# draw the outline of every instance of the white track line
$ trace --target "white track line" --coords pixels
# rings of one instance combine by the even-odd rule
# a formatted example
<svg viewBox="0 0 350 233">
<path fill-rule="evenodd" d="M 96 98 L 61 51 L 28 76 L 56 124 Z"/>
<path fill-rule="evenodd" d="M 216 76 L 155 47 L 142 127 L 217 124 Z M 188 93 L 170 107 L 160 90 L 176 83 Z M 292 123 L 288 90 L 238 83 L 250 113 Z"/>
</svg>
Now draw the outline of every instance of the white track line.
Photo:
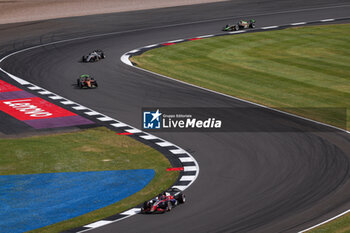
<svg viewBox="0 0 350 233">
<path fill-rule="evenodd" d="M 183 154 L 187 152 L 182 149 L 173 149 L 175 150 L 170 150 L 171 153 L 176 154 Z"/>
<path fill-rule="evenodd" d="M 173 146 L 173 144 L 169 142 L 165 141 L 164 142 L 160 142 L 156 143 L 158 145 L 162 147 L 168 147 Z"/>
<path fill-rule="evenodd" d="M 318 227 L 334 220 L 350 212 L 350 210 L 348 210 L 338 215 L 327 220 L 316 225 L 304 230 L 303 230 L 298 233 L 303 233 Z"/>
<path fill-rule="evenodd" d="M 118 128 L 124 127 L 128 127 L 129 125 L 126 124 L 121 122 L 119 122 L 117 123 L 111 124 L 111 126 Z"/>
<path fill-rule="evenodd" d="M 293 23 L 289 25 L 295 26 L 302 25 L 304 25 L 308 22 L 299 22 L 297 23 Z"/>
<path fill-rule="evenodd" d="M 275 26 L 271 26 L 261 27 L 261 29 L 265 30 L 272 29 L 280 27 L 276 25 Z"/>
<path fill-rule="evenodd" d="M 144 132 L 138 129 L 134 128 L 133 129 L 129 129 L 125 130 L 126 132 L 134 134 L 139 133 L 140 133 Z"/>
<path fill-rule="evenodd" d="M 152 44 L 154 45 L 150 45 L 143 47 L 146 48 L 150 48 L 160 45 L 158 44 Z"/>
<path fill-rule="evenodd" d="M 328 22 L 335 21 L 335 19 L 322 19 L 324 20 L 320 20 L 320 22 Z"/>
<path fill-rule="evenodd" d="M 84 106 L 76 106 L 71 108 L 74 108 L 72 109 L 79 110 L 87 110 L 88 108 Z"/>
<path fill-rule="evenodd" d="M 129 59 L 130 56 L 125 54 L 121 57 L 122 62 L 131 66 L 132 66 L 132 64 L 130 60 Z"/>
<path fill-rule="evenodd" d="M 199 38 L 207 38 L 215 36 L 213 35 L 204 35 L 202 36 L 197 37 Z"/>
<path fill-rule="evenodd" d="M 65 105 L 69 105 L 76 104 L 75 102 L 68 100 L 64 101 L 61 101 L 61 103 Z"/>
<path fill-rule="evenodd" d="M 193 180 L 195 176 L 185 176 L 187 175 L 183 176 L 180 178 L 180 181 L 189 181 Z"/>
<path fill-rule="evenodd" d="M 250 104 L 267 109 L 268 109 L 281 113 L 297 118 L 325 126 L 350 134 L 350 131 L 345 130 L 337 127 L 320 122 L 293 114 L 259 104 L 245 100 L 232 96 L 228 95 L 215 91 L 205 88 L 188 83 L 160 74 L 135 66 L 134 67 L 130 61 L 129 64 L 125 61 L 124 63 L 142 71 L 156 75 L 170 80 L 184 84 L 190 86 L 223 96 L 244 102 Z M 336 216 L 321 223 L 299 232 L 299 233 L 303 233 L 333 220 L 350 212 L 350 209 Z M 196 171 L 196 166 L 185 166 L 183 171 Z M 264 27 L 260 28 L 266 30 L 271 29 L 278 28 L 279 26 L 275 25 L 277 26 L 272 26 Z M 307 23 L 308 22 L 299 22 L 297 23 L 293 23 L 291 24 L 292 26 L 303 25 Z M 328 22 L 336 20 L 334 19 L 322 19 L 324 20 L 320 20 L 320 22 Z M 197 36 L 197 38 L 203 38 L 215 36 L 216 35 L 207 35 L 203 36 Z M 181 190 L 184 188 L 181 186 L 175 186 Z M 234 32 L 229 33 L 234 35 Z M 148 49 L 148 46 L 143 47 Z M 194 162 L 197 164 L 196 160 Z M 174 150 L 171 152 L 174 153 Z"/>
<path fill-rule="evenodd" d="M 350 131 L 345 130 L 341 128 L 314 120 L 310 119 L 290 113 L 280 110 L 273 108 L 260 104 L 255 103 L 253 102 L 229 95 L 222 93 L 206 88 L 202 87 L 189 83 L 164 75 L 160 74 L 135 66 L 131 64 L 125 63 L 126 64 L 135 68 L 143 71 L 149 73 L 162 77 L 169 80 L 193 87 L 209 92 L 213 93 L 233 99 L 238 100 L 242 102 L 257 106 L 263 108 L 278 112 L 284 114 L 297 118 L 301 119 L 321 125 L 325 126 L 341 131 L 345 132 L 349 134 L 350 134 Z M 275 27 L 279 27 L 277 26 L 272 26 Z M 123 57 L 125 54 L 121 56 Z M 121 61 L 123 62 L 122 58 Z"/>
<path fill-rule="evenodd" d="M 142 138 L 146 140 L 150 140 L 159 139 L 159 138 L 153 135 L 145 135 L 143 136 L 139 136 Z"/>
<path fill-rule="evenodd" d="M 176 40 L 169 41 L 166 43 L 175 43 L 184 41 L 184 39 L 180 39 Z"/>
<path fill-rule="evenodd" d="M 193 159 L 189 157 L 179 157 L 179 160 L 182 162 L 193 162 Z"/>
<path fill-rule="evenodd" d="M 27 87 L 31 90 L 41 90 L 41 88 L 37 86 L 32 86 L 34 87 Z"/>
<path fill-rule="evenodd" d="M 91 116 L 96 115 L 100 115 L 100 113 L 94 111 L 90 111 L 88 112 L 84 112 L 84 114 Z"/>
<path fill-rule="evenodd" d="M 139 29 L 116 32 L 107 33 L 81 37 L 53 42 L 41 45 L 34 46 L 14 52 L 0 59 L 0 63 L 10 56 L 26 51 L 46 46 L 51 45 L 85 39 L 119 34 L 131 32 L 147 30 L 155 28 L 162 28 L 178 26 L 183 25 L 189 25 L 199 23 L 218 21 L 224 20 L 226 18 L 220 18 L 222 19 L 206 20 L 179 24 L 167 25 L 159 27 L 154 27 Z M 340 5 L 338 6 L 324 7 L 303 9 L 291 11 L 284 11 L 264 14 L 256 15 L 257 16 L 269 15 L 286 13 L 306 11 L 311 11 L 321 9 L 326 9 L 335 8 L 346 7 L 350 6 L 350 5 Z M 187 85 L 195 87 L 225 96 L 236 99 L 259 106 L 259 105 L 251 102 L 242 100 L 234 97 L 210 90 L 205 88 L 201 88 L 197 86 L 190 84 L 165 76 L 154 73 L 138 67 L 134 67 L 147 72 L 152 73 L 177 82 L 183 83 Z M 195 166 L 185 166 L 183 171 L 197 171 L 194 180 L 192 180 L 190 184 L 186 186 L 176 186 L 180 189 L 183 190 L 190 186 L 194 182 L 198 176 L 199 172 L 199 167 L 196 160 L 194 160 Z M 31 83 L 17 77 L 0 68 L 0 70 L 16 81 L 22 85 L 27 85 Z M 324 125 L 328 126 L 330 125 L 325 124 L 295 115 L 286 113 L 280 110 L 272 109 L 273 110 L 303 119 L 307 120 Z M 129 59 L 129 55 L 124 54 L 121 59 L 124 63 L 130 66 L 133 66 Z M 66 101 L 61 101 L 61 103 L 67 105 L 74 104 L 74 102 L 68 100 Z M 144 138 L 146 137 L 151 138 L 151 135 L 140 136 L 147 140 L 152 140 Z M 329 21 L 324 20 L 320 22 L 334 21 L 330 19 L 326 19 Z M 156 45 L 149 45 L 148 48 L 158 46 Z M 268 107 L 261 105 L 261 107 L 268 108 Z M 332 126 L 330 127 L 339 129 L 339 128 Z M 345 132 L 349 133 L 350 132 L 340 129 Z M 189 156 L 193 158 L 190 154 L 186 152 Z M 197 38 L 203 38 L 207 36 L 205 36 Z M 242 17 L 241 15 L 236 17 Z M 249 16 L 244 15 L 248 18 Z M 110 125 L 115 125 L 114 123 Z M 123 220 L 120 219 L 116 221 Z"/>
<path fill-rule="evenodd" d="M 173 186 L 173 188 L 176 188 L 182 191 L 184 191 L 186 186 L 178 185 L 177 186 Z"/>
<path fill-rule="evenodd" d="M 236 34 L 243 33 L 247 32 L 244 30 L 240 30 L 242 31 L 237 31 L 229 32 L 229 34 Z"/>
<path fill-rule="evenodd" d="M 52 94 L 52 92 L 46 90 L 44 91 L 39 91 L 38 93 L 42 95 L 45 95 Z"/>
<path fill-rule="evenodd" d="M 63 97 L 55 95 L 56 96 L 49 96 L 49 98 L 54 100 L 65 99 Z"/>
<path fill-rule="evenodd" d="M 112 222 L 111 221 L 101 220 L 84 226 L 84 227 L 95 228 L 103 226 L 108 224 Z"/>
<path fill-rule="evenodd" d="M 110 117 L 106 116 L 102 117 L 100 117 L 96 119 L 102 121 L 104 122 L 107 121 L 114 121 L 114 119 Z"/>
<path fill-rule="evenodd" d="M 44 95 L 52 94 L 53 99 L 66 99 L 59 102 L 65 105 L 78 105 L 76 106 L 70 106 L 74 109 L 79 110 L 90 110 L 83 114 L 94 116 L 92 115 L 103 116 L 96 118 L 96 120 L 103 121 L 113 121 L 118 123 L 109 124 L 117 128 L 121 127 L 130 126 L 105 115 L 97 112 L 65 98 L 59 98 L 60 96 L 44 89 L 29 82 L 9 73 L 1 68 L 0 70 L 6 74 L 11 78 L 17 82 L 22 85 L 30 85 L 31 90 L 41 90 L 36 93 Z M 108 224 L 119 221 L 132 216 L 140 212 L 140 208 L 134 208 L 119 214 L 122 215 L 126 215 L 125 217 L 112 221 L 102 220 L 86 225 L 89 229 L 81 231 L 79 232 L 84 232 Z M 90 37 L 83 37 L 66 40 L 59 41 L 41 45 L 39 45 L 28 48 L 14 52 L 0 59 L 0 63 L 10 56 L 26 51 L 42 47 L 49 45 L 67 42 L 81 39 L 92 38 Z M 181 190 L 184 190 L 190 186 L 197 178 L 199 174 L 199 167 L 197 161 L 187 152 L 176 145 L 174 144 L 171 145 L 180 149 L 176 149 L 180 151 L 187 154 L 191 158 L 192 158 L 195 165 L 188 168 L 196 172 L 194 177 L 189 184 L 181 186 Z M 150 134 L 140 136 L 141 138 L 148 140 L 157 139 L 161 139 Z M 125 130 L 126 132 L 135 133 L 145 133 L 138 129 L 131 127 L 132 129 Z M 129 56 L 125 55 L 123 57 L 124 62 L 128 63 L 129 59 L 128 60 Z M 108 33 L 102 35 L 112 35 Z M 92 36 L 92 37 L 101 36 L 101 35 Z M 139 50 L 135 50 L 132 52 L 136 52 Z M 183 169 L 187 169 L 186 165 Z M 129 65 L 132 65 L 131 61 Z"/>
<path fill-rule="evenodd" d="M 83 226 L 84 227 L 89 228 L 78 232 L 84 232 L 109 224 L 120 221 L 128 217 L 130 217 L 140 212 L 140 208 L 133 208 L 124 212 L 120 213 L 120 215 L 124 215 L 126 216 L 113 221 L 107 220 L 101 220 L 91 223 L 87 225 Z M 176 185 L 172 187 L 177 187 L 181 190 L 185 190 L 197 179 L 199 172 L 199 167 L 197 162 L 189 153 L 182 149 L 178 146 L 174 144 L 171 145 L 179 149 L 174 150 L 174 153 L 180 152 L 180 151 L 188 155 L 196 166 L 184 166 L 184 171 L 188 170 L 197 171 L 193 177 L 187 185 Z M 61 101 L 61 103 L 68 105 L 74 104 L 79 106 L 72 106 L 72 108 L 77 108 L 83 110 L 89 109 L 91 112 L 95 113 L 95 111 L 69 100 Z M 19 82 L 20 84 L 25 85 L 32 84 L 15 76 L 11 74 L 8 76 L 14 79 L 14 80 Z M 103 117 L 96 118 L 96 120 L 105 121 L 118 121 L 114 119 L 100 113 L 97 115 L 102 115 Z M 124 131 L 134 133 L 145 133 L 137 128 L 133 128 Z M 116 127 L 128 126 L 127 124 L 120 122 L 114 123 L 109 125 Z M 159 138 L 149 134 L 147 135 L 139 136 L 144 139 L 152 139 Z M 45 89 L 45 91 L 40 91 L 43 95 L 47 94 Z M 49 92 L 56 96 L 60 96 L 53 93 Z M 8 72 L 2 71 L 6 74 Z M 42 90 L 42 88 L 39 89 Z"/>
<path fill-rule="evenodd" d="M 196 169 L 196 166 L 185 166 L 184 169 L 184 171 L 196 171 L 197 167 Z"/>
<path fill-rule="evenodd" d="M 132 209 L 131 209 L 127 211 L 120 213 L 122 215 L 133 215 L 138 213 L 142 210 L 139 208 L 134 208 Z"/>
</svg>

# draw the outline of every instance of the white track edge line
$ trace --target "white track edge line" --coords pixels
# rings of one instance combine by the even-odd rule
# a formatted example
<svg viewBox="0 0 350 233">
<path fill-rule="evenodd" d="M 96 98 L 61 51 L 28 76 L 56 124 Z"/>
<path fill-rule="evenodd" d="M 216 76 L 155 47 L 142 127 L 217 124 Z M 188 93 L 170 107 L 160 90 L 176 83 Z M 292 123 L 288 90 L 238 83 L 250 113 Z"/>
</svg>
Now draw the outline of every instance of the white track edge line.
<svg viewBox="0 0 350 233">
<path fill-rule="evenodd" d="M 237 100 L 250 104 L 267 109 L 278 112 L 284 114 L 311 122 L 328 127 L 350 134 L 350 131 L 344 130 L 346 129 L 339 128 L 335 126 L 320 122 L 290 113 L 286 112 L 263 105 L 259 104 L 232 96 L 202 87 L 192 84 L 173 78 L 144 69 L 137 66 L 134 66 L 129 60 L 129 64 L 124 62 L 126 64 L 135 68 L 143 71 L 149 73 L 180 83 L 197 88 L 203 90 L 220 95 Z M 303 233 L 307 231 L 317 227 L 335 219 L 349 212 L 350 212 L 350 209 L 338 215 L 321 223 L 307 229 L 299 232 L 299 233 Z M 277 28 L 280 26 L 271 26 L 262 28 L 260 29 L 270 29 Z M 327 19 L 323 20 L 320 20 L 320 22 L 324 22 L 333 21 L 336 19 Z M 211 35 L 209 36 L 204 36 L 203 38 L 215 36 L 216 35 Z M 196 159 L 194 161 L 195 163 L 198 168 Z M 191 185 L 197 177 L 189 184 L 190 185 Z M 200 39 L 201 37 L 202 36 L 196 36 Z M 142 47 L 147 49 L 147 46 Z M 129 55 L 128 55 L 128 59 L 131 56 Z M 125 55 L 123 53 L 122 57 Z M 121 61 L 123 62 L 122 58 Z M 198 174 L 199 170 L 197 173 Z"/>
<path fill-rule="evenodd" d="M 142 29 L 133 30 L 118 32 L 107 33 L 80 37 L 71 39 L 63 40 L 52 42 L 46 44 L 38 45 L 34 46 L 11 53 L 5 56 L 0 59 L 0 63 L 4 61 L 7 58 L 18 53 L 46 46 L 55 44 L 68 42 L 85 39 L 104 36 L 119 34 L 128 32 L 144 30 Z M 252 102 L 233 97 L 233 96 L 226 95 L 222 93 L 213 91 L 209 89 L 204 88 L 178 80 L 162 75 L 140 68 L 132 65 L 129 59 L 129 55 L 124 54 L 123 57 L 126 62 L 122 61 L 126 64 L 133 67 L 165 78 L 188 85 L 221 95 L 222 95 L 248 103 L 253 104 L 259 106 L 259 105 Z M 334 128 L 345 132 L 350 134 L 350 132 L 331 125 L 329 125 L 309 119 L 285 112 L 262 105 L 260 107 L 266 108 L 282 113 L 310 121 L 316 123 Z M 303 9 L 292 11 L 277 12 L 265 14 L 260 15 L 266 15 L 279 14 L 289 12 L 294 12 L 321 9 L 333 8 L 346 7 L 350 6 L 350 5 L 340 5 L 338 6 Z M 22 85 L 32 84 L 17 77 L 0 68 L 0 70 L 16 81 Z M 197 162 L 194 158 L 197 170 L 195 179 L 189 184 L 186 188 L 190 186 L 194 182 L 198 176 L 199 172 L 199 167 Z M 200 22 L 214 21 L 212 20 L 204 20 L 202 21 L 186 23 L 187 24 L 202 23 Z M 164 27 L 178 26 L 177 25 L 169 25 Z M 193 158 L 189 153 L 186 154 Z M 222 20 L 224 19 L 218 19 L 215 21 Z M 125 219 L 123 218 L 118 220 Z M 131 217 L 127 216 L 125 217 Z"/>
<path fill-rule="evenodd" d="M 180 148 L 175 150 L 181 150 L 185 153 L 190 157 L 192 158 L 194 163 L 195 163 L 195 166 L 192 166 L 193 171 L 196 171 L 196 175 L 195 173 L 194 178 L 188 185 L 184 186 L 181 186 L 181 190 L 183 190 L 183 191 L 189 187 L 197 178 L 199 173 L 199 166 L 197 162 L 193 157 L 191 154 L 190 154 L 185 150 L 178 146 L 174 144 L 173 145 L 178 148 Z M 21 83 L 31 84 L 31 83 L 24 80 L 22 82 L 22 79 L 15 76 L 5 71 L 0 68 L 3 72 L 7 74 L 12 78 L 13 77 L 17 78 L 13 80 L 20 82 L 18 83 L 22 84 Z M 126 216 L 116 220 L 110 222 L 105 224 L 105 225 L 110 224 L 115 222 L 120 221 L 128 217 L 130 217 L 137 214 L 138 213 L 132 213 L 134 214 L 126 215 Z M 102 115 L 104 117 L 109 118 L 120 123 L 126 124 L 125 123 L 118 121 L 103 114 L 99 114 Z M 86 229 L 78 232 L 85 232 L 99 227 L 95 227 L 93 228 Z M 74 104 L 78 104 L 79 106 L 83 106 L 75 102 L 71 101 L 67 99 L 66 101 L 71 103 Z M 130 130 L 132 130 L 140 132 L 145 132 L 136 128 L 134 128 Z M 132 210 L 130 209 L 118 214 L 121 214 L 125 212 Z M 154 136 L 151 134 L 147 133 L 148 136 Z M 59 96 L 59 95 L 56 94 L 52 92 L 52 94 Z M 174 187 L 178 187 L 175 185 L 171 186 Z M 95 222 L 89 224 L 92 224 L 98 222 L 98 221 Z M 90 109 L 91 111 L 95 111 L 88 108 L 86 109 Z M 103 221 L 103 219 L 99 220 L 99 221 Z M 168 151 L 171 153 L 171 152 L 169 149 Z M 95 119 L 98 120 L 98 118 Z"/>
<path fill-rule="evenodd" d="M 311 227 L 304 230 L 297 232 L 299 233 L 303 233 L 318 227 L 334 220 L 350 212 L 350 209 L 345 211 L 344 212 L 333 217 L 325 221 Z"/>
<path fill-rule="evenodd" d="M 339 128 L 335 126 L 320 122 L 290 113 L 280 110 L 276 109 L 263 105 L 248 101 L 248 100 L 241 99 L 237 97 L 232 96 L 222 93 L 212 90 L 202 87 L 179 80 L 159 74 L 156 73 L 136 66 L 131 66 L 145 72 L 151 73 L 173 81 L 197 88 L 220 95 L 237 100 L 254 105 L 260 107 L 274 111 L 288 115 L 294 117 L 301 119 L 318 124 L 332 128 L 350 134 L 350 131 L 344 130 L 346 129 Z"/>
<path fill-rule="evenodd" d="M 52 44 L 63 43 L 69 41 L 78 40 L 79 38 L 78 39 L 66 40 L 59 41 L 52 43 L 44 44 L 31 47 L 11 53 L 0 59 L 0 63 L 10 56 L 26 51 L 46 46 Z M 182 187 L 181 191 L 182 190 L 184 190 L 188 188 L 197 178 L 199 174 L 199 166 L 197 162 L 190 153 L 178 146 L 174 144 L 172 144 L 176 147 L 184 151 L 188 156 L 192 158 L 194 163 L 195 163 L 195 166 L 192 166 L 193 171 L 196 171 L 196 173 L 193 180 L 187 185 Z M 16 76 L 0 68 L 0 70 L 10 77 L 11 78 L 23 86 L 25 85 L 29 85 L 29 84 L 37 87 L 41 89 L 39 90 L 47 91 L 47 90 L 31 83 Z M 62 101 L 58 101 L 61 103 L 67 105 L 72 105 L 84 106 L 65 98 L 64 99 L 66 100 Z M 134 213 L 121 218 L 116 220 L 109 223 L 108 224 L 119 221 L 137 214 L 138 213 Z M 127 124 L 124 123 L 109 117 L 103 114 L 99 114 L 104 117 L 109 118 L 119 123 Z M 95 228 L 90 228 L 79 232 L 84 232 L 97 228 L 96 226 Z M 136 131 L 137 130 L 140 132 L 145 132 L 143 131 L 133 127 L 132 131 Z M 86 109 L 95 112 L 99 113 L 98 112 L 86 107 Z M 53 92 L 50 92 L 50 94 L 57 95 L 55 96 L 60 96 Z M 147 133 L 148 136 L 154 136 L 151 134 Z M 70 106 L 72 108 L 76 106 Z M 94 119 L 98 120 L 98 117 Z M 98 221 L 102 221 L 104 219 L 102 219 Z M 85 38 L 81 38 L 79 39 L 83 39 Z M 127 60 L 129 60 L 127 56 Z M 175 187 L 174 185 L 171 187 Z M 132 66 L 131 62 L 130 63 Z M 169 150 L 168 151 L 171 153 Z"/>
<path fill-rule="evenodd" d="M 125 216 L 116 220 L 112 221 L 111 221 L 107 224 L 105 225 L 107 225 L 120 221 L 133 216 L 135 215 L 125 215 Z M 99 227 L 94 227 L 96 228 L 91 228 L 76 232 L 76 233 L 80 233 L 90 231 L 90 230 L 98 228 Z M 85 227 L 84 225 L 83 227 Z"/>
<path fill-rule="evenodd" d="M 104 220 L 100 220 L 93 223 L 90 223 L 90 224 L 83 226 L 86 227 L 91 228 L 95 228 L 103 226 L 108 224 L 112 222 L 110 221 Z"/>
<path fill-rule="evenodd" d="M 331 18 L 329 19 L 325 19 L 319 21 L 321 22 L 328 22 L 335 21 L 335 19 Z"/>
<path fill-rule="evenodd" d="M 303 25 L 307 24 L 307 22 L 297 22 L 299 23 L 295 23 L 289 24 L 293 26 Z"/>
<path fill-rule="evenodd" d="M 261 29 L 265 30 L 277 28 L 280 26 L 275 25 L 273 26 L 272 26 L 261 27 Z"/>
<path fill-rule="evenodd" d="M 210 92 L 216 94 L 244 102 L 250 104 L 267 109 L 274 111 L 291 116 L 297 118 L 311 122 L 325 126 L 350 134 L 350 131 L 331 125 L 321 122 L 307 118 L 294 114 L 290 113 L 277 109 L 260 104 L 256 103 L 236 97 L 222 93 L 206 88 L 189 83 L 180 80 L 164 75 L 138 67 L 139 66 L 134 66 L 130 61 L 129 63 L 131 64 L 125 63 L 126 64 L 133 67 L 133 68 L 141 70 L 145 72 L 149 73 L 180 83 L 193 87 Z M 128 52 L 124 54 L 123 53 L 122 57 L 126 54 L 130 52 Z M 122 59 L 120 61 L 124 62 Z M 145 48 L 146 46 L 142 47 Z M 278 27 L 280 26 L 275 26 Z M 243 31 L 246 32 L 248 31 Z M 225 34 L 228 35 L 230 34 Z M 199 37 L 201 36 L 196 36 Z"/>
</svg>

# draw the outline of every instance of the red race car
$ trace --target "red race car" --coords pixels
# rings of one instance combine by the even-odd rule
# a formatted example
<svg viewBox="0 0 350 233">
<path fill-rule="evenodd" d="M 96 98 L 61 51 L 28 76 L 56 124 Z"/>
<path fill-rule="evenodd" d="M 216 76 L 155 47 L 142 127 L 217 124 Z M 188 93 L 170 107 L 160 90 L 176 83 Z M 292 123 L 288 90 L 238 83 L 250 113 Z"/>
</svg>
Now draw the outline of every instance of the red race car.
<svg viewBox="0 0 350 233">
<path fill-rule="evenodd" d="M 144 202 L 143 206 L 141 209 L 141 213 L 147 214 L 148 213 L 164 213 L 171 210 L 174 207 L 185 202 L 185 196 L 182 192 L 182 191 L 176 188 L 170 188 L 163 193 L 161 194 L 149 201 Z"/>
</svg>

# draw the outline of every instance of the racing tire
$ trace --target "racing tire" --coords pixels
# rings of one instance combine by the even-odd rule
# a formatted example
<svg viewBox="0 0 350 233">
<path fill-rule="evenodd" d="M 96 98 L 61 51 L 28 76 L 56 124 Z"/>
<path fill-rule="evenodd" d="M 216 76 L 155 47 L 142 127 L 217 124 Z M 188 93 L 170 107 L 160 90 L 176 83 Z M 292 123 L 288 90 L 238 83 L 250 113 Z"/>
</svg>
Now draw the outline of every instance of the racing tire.
<svg viewBox="0 0 350 233">
<path fill-rule="evenodd" d="M 146 200 L 143 205 L 143 209 L 146 209 L 148 206 L 148 202 Z"/>
<path fill-rule="evenodd" d="M 184 194 L 181 194 L 178 199 L 179 203 L 182 203 L 180 204 L 185 203 L 186 199 Z"/>
<path fill-rule="evenodd" d="M 77 79 L 77 86 L 79 86 L 80 81 L 81 80 Z"/>
<path fill-rule="evenodd" d="M 148 208 L 148 203 L 146 200 L 141 208 L 141 213 L 144 214 L 146 209 Z"/>
<path fill-rule="evenodd" d="M 238 31 L 239 29 L 239 25 L 235 25 L 234 27 L 234 31 Z"/>
<path fill-rule="evenodd" d="M 105 57 L 104 53 L 101 54 L 101 59 L 104 59 Z"/>
<path fill-rule="evenodd" d="M 248 26 L 251 28 L 255 28 L 255 24 L 253 23 L 252 23 Z"/>
</svg>

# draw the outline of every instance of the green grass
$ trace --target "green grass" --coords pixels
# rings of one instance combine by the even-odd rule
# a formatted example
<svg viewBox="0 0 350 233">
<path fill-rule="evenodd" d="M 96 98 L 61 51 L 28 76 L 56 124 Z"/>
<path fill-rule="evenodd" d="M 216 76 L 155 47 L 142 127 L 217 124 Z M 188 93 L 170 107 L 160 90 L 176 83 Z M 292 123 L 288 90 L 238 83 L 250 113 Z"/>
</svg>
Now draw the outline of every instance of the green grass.
<svg viewBox="0 0 350 233">
<path fill-rule="evenodd" d="M 121 201 L 109 206 L 72 219 L 32 231 L 33 232 L 58 232 L 83 225 L 123 211 L 133 207 L 138 204 L 153 197 L 173 184 L 178 176 L 179 172 L 167 172 L 166 168 L 171 167 L 169 161 L 159 152 L 129 137 L 117 135 L 112 131 L 105 128 L 96 128 L 77 132 L 45 136 L 39 136 L 16 139 L 0 139 L 0 175 L 25 174 L 68 172 L 91 171 L 119 170 L 136 169 L 154 169 L 156 174 L 153 180 L 141 191 Z"/>
<path fill-rule="evenodd" d="M 350 214 L 347 214 L 326 224 L 309 231 L 307 232 L 310 233 L 349 233 L 350 231 Z"/>
<path fill-rule="evenodd" d="M 350 103 L 350 24 L 338 25 L 320 26 L 293 28 L 283 30 L 245 34 L 217 37 L 182 43 L 151 50 L 141 55 L 132 58 L 140 67 L 190 83 L 261 104 L 287 111 L 312 119 L 343 128 L 350 128 L 350 115 L 346 118 L 346 113 Z"/>
</svg>

